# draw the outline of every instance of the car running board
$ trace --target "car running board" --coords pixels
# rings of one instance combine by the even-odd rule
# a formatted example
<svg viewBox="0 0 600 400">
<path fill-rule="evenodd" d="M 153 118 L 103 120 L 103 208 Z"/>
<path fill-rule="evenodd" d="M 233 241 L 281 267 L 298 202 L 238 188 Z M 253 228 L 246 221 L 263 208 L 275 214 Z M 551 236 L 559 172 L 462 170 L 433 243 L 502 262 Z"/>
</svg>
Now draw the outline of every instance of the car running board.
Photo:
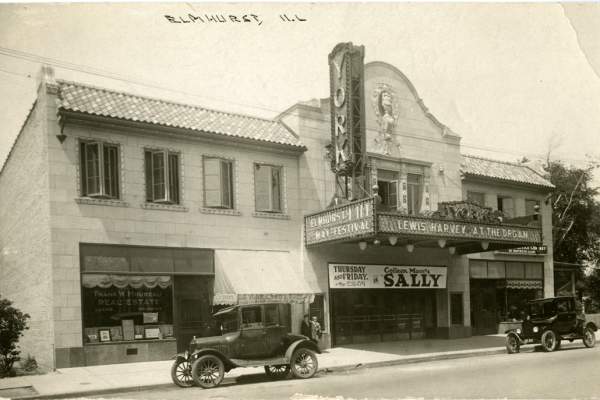
<svg viewBox="0 0 600 400">
<path fill-rule="evenodd" d="M 279 358 L 257 359 L 230 359 L 230 362 L 239 367 L 252 367 L 270 365 L 274 365 L 289 364 L 289 360 L 284 357 L 277 357 Z"/>
</svg>

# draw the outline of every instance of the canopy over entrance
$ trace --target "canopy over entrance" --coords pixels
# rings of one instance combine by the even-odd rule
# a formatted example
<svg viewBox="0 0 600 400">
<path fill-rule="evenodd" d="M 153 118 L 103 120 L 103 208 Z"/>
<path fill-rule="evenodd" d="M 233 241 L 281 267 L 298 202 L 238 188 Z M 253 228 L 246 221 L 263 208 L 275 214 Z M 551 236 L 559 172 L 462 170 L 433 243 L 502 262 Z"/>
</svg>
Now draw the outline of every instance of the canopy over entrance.
<svg viewBox="0 0 600 400">
<path fill-rule="evenodd" d="M 409 215 L 398 212 L 382 211 L 377 209 L 375 196 L 337 206 L 323 211 L 305 216 L 305 243 L 307 247 L 337 242 L 372 242 L 383 245 L 409 245 L 423 247 L 452 247 L 457 254 L 463 254 L 523 247 L 524 246 L 538 246 L 542 244 L 542 232 L 539 222 L 532 216 L 520 218 L 516 221 L 504 220 L 500 212 L 468 202 L 457 202 L 439 203 L 438 211 L 420 215 Z"/>
<path fill-rule="evenodd" d="M 224 250 L 216 250 L 215 255 L 215 278 L 214 297 L 213 301 L 215 305 L 253 304 L 258 303 L 311 303 L 314 298 L 314 293 L 296 271 L 291 262 L 289 253 L 280 251 Z"/>
</svg>

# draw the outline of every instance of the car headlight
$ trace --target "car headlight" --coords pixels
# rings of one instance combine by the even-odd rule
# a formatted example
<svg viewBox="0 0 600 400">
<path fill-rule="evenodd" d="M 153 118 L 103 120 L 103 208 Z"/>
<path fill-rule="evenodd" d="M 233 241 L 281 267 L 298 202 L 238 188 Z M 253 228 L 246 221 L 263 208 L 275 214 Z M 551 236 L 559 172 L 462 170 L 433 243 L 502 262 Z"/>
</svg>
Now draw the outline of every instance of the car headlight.
<svg viewBox="0 0 600 400">
<path fill-rule="evenodd" d="M 538 333 L 539 329 L 536 325 L 534 328 L 533 326 L 533 331 L 534 333 Z"/>
<path fill-rule="evenodd" d="M 518 328 L 516 331 L 517 334 L 521 334 L 521 329 Z"/>
</svg>

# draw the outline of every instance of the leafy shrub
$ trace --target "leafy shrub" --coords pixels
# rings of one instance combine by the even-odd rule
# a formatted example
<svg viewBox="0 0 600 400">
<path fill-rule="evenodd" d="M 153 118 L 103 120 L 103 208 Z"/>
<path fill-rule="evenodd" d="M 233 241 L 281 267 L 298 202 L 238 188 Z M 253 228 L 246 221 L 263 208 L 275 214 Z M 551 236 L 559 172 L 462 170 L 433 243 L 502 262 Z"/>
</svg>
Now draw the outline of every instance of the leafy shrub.
<svg viewBox="0 0 600 400">
<path fill-rule="evenodd" d="M 37 371 L 38 367 L 38 364 L 36 358 L 28 354 L 25 358 L 25 359 L 21 360 L 20 365 L 21 363 L 21 370 L 25 372 L 33 372 Z"/>
<path fill-rule="evenodd" d="M 0 377 L 10 375 L 15 362 L 19 360 L 20 351 L 17 345 L 19 338 L 23 335 L 23 331 L 28 329 L 27 322 L 30 316 L 13 307 L 11 301 L 0 297 Z"/>
</svg>

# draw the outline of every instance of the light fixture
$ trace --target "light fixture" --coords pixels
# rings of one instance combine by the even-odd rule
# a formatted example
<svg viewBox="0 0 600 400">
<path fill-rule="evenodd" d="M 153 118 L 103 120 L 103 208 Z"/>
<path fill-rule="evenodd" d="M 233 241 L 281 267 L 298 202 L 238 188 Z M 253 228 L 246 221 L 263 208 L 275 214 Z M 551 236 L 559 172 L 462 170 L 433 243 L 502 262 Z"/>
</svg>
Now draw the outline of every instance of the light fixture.
<svg viewBox="0 0 600 400">
<path fill-rule="evenodd" d="M 444 248 L 446 244 L 446 239 L 439 239 L 438 242 L 438 244 L 440 248 Z"/>
<path fill-rule="evenodd" d="M 397 236 L 391 236 L 388 238 L 390 245 L 392 245 L 393 246 L 397 244 L 398 238 Z"/>
<path fill-rule="evenodd" d="M 454 255 L 456 251 L 456 248 L 454 246 L 450 246 L 449 248 L 448 246 L 448 250 L 450 255 Z"/>
<path fill-rule="evenodd" d="M 483 250 L 487 250 L 489 246 L 489 241 L 482 241 L 481 244 L 481 246 Z"/>
<path fill-rule="evenodd" d="M 414 249 L 414 244 L 407 244 L 406 246 L 406 250 L 410 253 L 412 253 Z"/>
<path fill-rule="evenodd" d="M 367 242 L 363 241 L 361 241 L 358 243 L 360 250 L 364 251 L 367 247 Z"/>
<path fill-rule="evenodd" d="M 373 241 L 373 243 L 375 246 L 379 246 L 381 244 L 380 240 L 376 239 Z"/>
</svg>

